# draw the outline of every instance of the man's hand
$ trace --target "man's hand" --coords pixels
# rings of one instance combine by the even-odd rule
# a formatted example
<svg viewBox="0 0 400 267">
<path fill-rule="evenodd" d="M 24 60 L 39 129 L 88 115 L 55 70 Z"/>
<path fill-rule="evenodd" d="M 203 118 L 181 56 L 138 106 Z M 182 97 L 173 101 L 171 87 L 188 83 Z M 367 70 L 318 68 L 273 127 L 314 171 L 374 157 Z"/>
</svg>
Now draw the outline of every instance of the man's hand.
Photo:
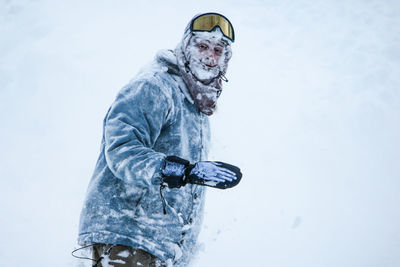
<svg viewBox="0 0 400 267">
<path fill-rule="evenodd" d="M 186 179 L 188 183 L 210 186 L 211 187 L 222 189 L 230 188 L 236 186 L 240 182 L 242 175 L 239 168 L 235 166 L 222 162 L 202 161 L 195 164 L 193 168 L 190 172 Z"/>
<path fill-rule="evenodd" d="M 164 167 L 162 171 L 163 177 L 163 182 L 167 184 L 171 188 L 178 188 L 187 184 L 187 183 L 203 185 L 221 189 L 230 188 L 237 185 L 240 182 L 242 175 L 239 168 L 235 166 L 223 162 L 203 161 L 198 162 L 192 166 L 188 161 L 175 156 L 170 156 L 166 158 Z"/>
</svg>

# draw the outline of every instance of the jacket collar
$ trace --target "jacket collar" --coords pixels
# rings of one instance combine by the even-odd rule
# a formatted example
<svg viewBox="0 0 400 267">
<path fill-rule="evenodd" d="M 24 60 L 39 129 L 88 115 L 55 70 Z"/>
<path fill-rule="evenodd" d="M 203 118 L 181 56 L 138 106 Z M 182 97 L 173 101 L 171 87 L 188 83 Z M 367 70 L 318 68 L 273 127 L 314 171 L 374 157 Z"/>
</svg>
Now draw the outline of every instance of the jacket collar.
<svg viewBox="0 0 400 267">
<path fill-rule="evenodd" d="M 167 68 L 167 71 L 178 84 L 179 88 L 190 103 L 194 104 L 194 101 L 190 94 L 188 89 L 185 83 L 182 78 L 182 76 L 179 69 L 176 57 L 173 50 L 162 50 L 157 53 L 156 57 L 156 61 L 162 66 Z"/>
</svg>

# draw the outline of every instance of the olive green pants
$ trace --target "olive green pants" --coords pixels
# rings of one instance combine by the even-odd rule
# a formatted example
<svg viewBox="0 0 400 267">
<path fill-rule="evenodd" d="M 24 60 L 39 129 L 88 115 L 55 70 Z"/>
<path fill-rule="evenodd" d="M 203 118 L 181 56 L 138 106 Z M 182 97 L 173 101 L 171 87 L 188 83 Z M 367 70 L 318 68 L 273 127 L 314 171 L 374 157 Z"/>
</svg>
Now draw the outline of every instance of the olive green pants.
<svg viewBox="0 0 400 267">
<path fill-rule="evenodd" d="M 101 267 L 109 266 L 118 267 L 163 267 L 167 265 L 158 258 L 147 252 L 143 250 L 137 249 L 127 246 L 120 245 L 102 244 L 95 244 L 93 247 L 93 258 L 96 262 L 92 266 Z"/>
</svg>

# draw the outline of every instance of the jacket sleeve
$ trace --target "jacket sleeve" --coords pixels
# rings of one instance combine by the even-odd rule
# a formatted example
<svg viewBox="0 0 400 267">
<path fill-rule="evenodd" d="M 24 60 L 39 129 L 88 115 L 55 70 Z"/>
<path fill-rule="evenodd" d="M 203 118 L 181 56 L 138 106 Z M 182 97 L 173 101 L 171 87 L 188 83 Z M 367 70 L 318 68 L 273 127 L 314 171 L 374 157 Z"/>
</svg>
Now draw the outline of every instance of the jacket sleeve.
<svg viewBox="0 0 400 267">
<path fill-rule="evenodd" d="M 160 174 L 163 162 L 166 155 L 152 149 L 164 125 L 166 125 L 172 108 L 172 100 L 157 86 L 149 82 L 138 82 L 130 85 L 121 91 L 117 98 L 111 107 L 106 117 L 104 127 L 105 157 L 109 168 L 115 176 L 129 183 L 134 183 L 143 186 L 147 186 L 155 182 L 155 178 L 160 178 Z"/>
</svg>

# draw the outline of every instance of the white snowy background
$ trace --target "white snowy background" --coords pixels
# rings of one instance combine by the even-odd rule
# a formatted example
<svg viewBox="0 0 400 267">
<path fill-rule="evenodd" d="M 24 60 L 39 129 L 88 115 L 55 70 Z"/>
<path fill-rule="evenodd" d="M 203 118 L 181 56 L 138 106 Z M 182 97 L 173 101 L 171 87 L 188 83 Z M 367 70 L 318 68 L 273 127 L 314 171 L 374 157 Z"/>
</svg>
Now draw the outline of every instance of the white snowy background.
<svg viewBox="0 0 400 267">
<path fill-rule="evenodd" d="M 193 267 L 257 266 L 293 267 L 400 267 L 400 2 L 396 0 L 302 0 L 258 1 L 254 0 L 230 1 L 162 1 L 104 0 L 100 1 L 0 0 L 0 266 L 9 267 L 27 266 L 56 267 L 87 265 L 69 255 L 76 246 L 79 215 L 86 189 L 99 152 L 102 120 L 116 94 L 160 49 L 174 48 L 181 37 L 185 26 L 195 13 L 214 10 L 224 14 L 233 22 L 237 39 L 233 47 L 233 55 L 227 76 L 229 80 L 220 99 L 219 112 L 212 117 L 213 145 L 211 159 L 229 162 L 241 166 L 244 176 L 241 185 L 226 191 L 208 190 L 204 225 L 200 238 L 202 249 L 194 261 Z"/>
</svg>

